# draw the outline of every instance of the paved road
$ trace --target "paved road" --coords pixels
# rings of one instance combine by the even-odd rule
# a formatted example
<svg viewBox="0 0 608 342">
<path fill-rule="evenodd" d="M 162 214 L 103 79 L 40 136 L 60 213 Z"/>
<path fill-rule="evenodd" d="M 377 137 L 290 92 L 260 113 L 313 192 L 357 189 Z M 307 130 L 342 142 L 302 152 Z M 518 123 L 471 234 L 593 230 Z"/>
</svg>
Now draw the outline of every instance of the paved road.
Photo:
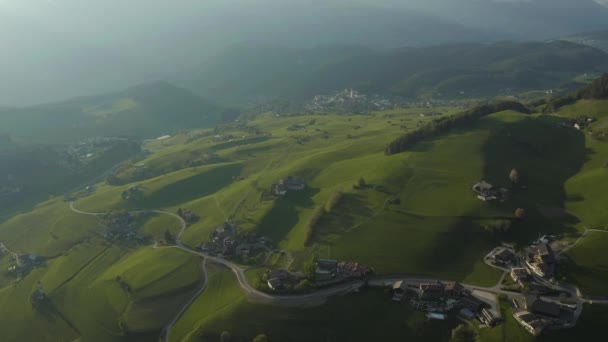
<svg viewBox="0 0 608 342">
<path fill-rule="evenodd" d="M 204 258 L 203 269 L 204 284 L 194 297 L 182 307 L 177 316 L 163 330 L 162 336 L 165 342 L 169 340 L 171 328 L 205 289 L 207 276 L 206 263 L 211 262 L 225 266 L 233 272 L 241 289 L 250 301 L 264 304 L 291 307 L 306 307 L 322 305 L 330 297 L 357 291 L 366 285 L 366 281 L 353 281 L 322 289 L 309 294 L 284 296 L 265 293 L 251 286 L 246 278 L 245 271 L 252 268 L 245 268 L 230 261 L 204 253 L 184 245 L 181 238 L 187 228 L 187 222 L 177 214 L 160 210 L 148 210 L 144 211 L 135 211 L 131 213 L 149 212 L 172 216 L 180 222 L 181 227 L 176 239 L 176 245 L 165 248 L 175 248 Z M 367 284 L 371 286 L 391 286 L 395 281 L 405 280 L 413 285 L 436 280 L 436 278 L 407 275 L 377 276 L 368 280 Z M 553 289 L 569 293 L 572 298 L 576 298 L 577 302 L 576 317 L 580 316 L 583 303 L 608 304 L 608 299 L 593 300 L 582 298 L 579 291 L 574 286 L 553 284 L 539 277 L 538 281 Z M 500 290 L 500 284 L 507 273 L 505 269 L 501 269 L 503 273 L 499 282 L 494 287 L 484 287 L 467 284 L 461 284 L 466 288 L 472 291 L 476 290 L 494 294 L 502 294 L 511 298 L 522 299 L 522 293 Z M 104 213 L 85 212 L 75 208 L 72 201 L 70 205 L 71 210 L 79 214 L 95 216 L 103 215 Z"/>
<path fill-rule="evenodd" d="M 176 245 L 167 248 L 177 248 L 186 252 L 205 258 L 209 261 L 222 265 L 230 269 L 234 274 L 242 291 L 245 293 L 250 301 L 255 302 L 273 305 L 300 307 L 316 306 L 322 304 L 329 297 L 355 291 L 364 285 L 364 281 L 351 282 L 320 290 L 309 294 L 284 296 L 269 294 L 261 291 L 251 286 L 248 282 L 245 272 L 248 269 L 225 259 L 210 255 L 192 248 L 183 244 L 181 238 L 187 227 L 187 224 L 184 219 L 175 213 L 159 210 L 141 210 L 130 212 L 135 213 L 149 212 L 172 216 L 180 222 L 181 227 L 179 232 L 176 237 Z M 88 212 L 76 209 L 72 201 L 69 206 L 73 212 L 84 215 L 97 216 L 103 215 L 106 213 Z"/>
<path fill-rule="evenodd" d="M 207 259 L 203 259 L 201 266 L 202 271 L 201 276 L 202 282 L 202 286 L 188 302 L 184 304 L 172 321 L 167 324 L 161 333 L 161 341 L 170 341 L 170 333 L 172 328 L 183 315 L 186 311 L 202 293 L 206 290 L 208 277 L 207 274 L 207 269 L 206 267 Z"/>
</svg>

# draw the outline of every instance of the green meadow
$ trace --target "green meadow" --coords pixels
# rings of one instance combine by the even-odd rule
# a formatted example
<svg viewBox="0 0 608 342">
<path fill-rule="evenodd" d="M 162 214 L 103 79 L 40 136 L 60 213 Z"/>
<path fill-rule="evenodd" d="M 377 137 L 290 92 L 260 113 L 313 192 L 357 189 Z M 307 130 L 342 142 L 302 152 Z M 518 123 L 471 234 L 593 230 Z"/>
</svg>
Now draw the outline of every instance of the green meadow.
<svg viewBox="0 0 608 342">
<path fill-rule="evenodd" d="M 581 131 L 559 127 L 563 119 L 554 115 L 524 114 L 509 111 L 491 114 L 465 127 L 425 139 L 405 152 L 386 157 L 384 147 L 393 139 L 433 119 L 419 115 L 424 109 L 407 109 L 352 116 L 332 115 L 276 116 L 266 112 L 248 121 L 223 125 L 217 133 L 212 130 L 183 132 L 167 140 L 148 142 L 149 155 L 143 161 L 151 176 L 125 185 L 98 184 L 96 192 L 75 202 L 76 209 L 94 212 L 142 209 L 177 212 L 178 208 L 190 209 L 201 218 L 188 226 L 181 240 L 190 247 L 208 241 L 210 232 L 227 218 L 235 219 L 239 233 L 249 232 L 270 238 L 277 247 L 289 251 L 295 260 L 290 268 L 300 269 L 312 256 L 356 261 L 372 267 L 377 274 L 410 274 L 425 275 L 483 286 L 495 286 L 501 274 L 483 263 L 483 256 L 502 241 L 524 246 L 542 234 L 560 234 L 569 240 L 579 237 L 585 226 L 602 229 L 608 222 L 605 197 L 607 146 Z M 13 311 L 0 313 L 0 330 L 16 340 L 155 341 L 164 326 L 201 286 L 201 259 L 174 248 L 128 247 L 110 244 L 97 236 L 103 229 L 95 217 L 73 213 L 66 202 L 54 199 L 0 224 L 0 240 L 13 250 L 51 257 L 47 264 L 16 283 L 5 275 L 0 275 L 0 303 Z M 404 305 L 395 304 L 383 291 L 369 291 L 332 299 L 319 308 L 280 308 L 248 303 L 232 272 L 210 264 L 206 291 L 195 300 L 171 331 L 171 341 L 215 341 L 224 329 L 239 339 L 249 340 L 261 332 L 278 341 L 409 339 L 449 340 L 449 330 L 459 322 L 430 322 Z M 591 233 L 570 252 L 570 279 L 586 293 L 602 294 L 607 265 L 602 254 L 608 234 Z M 169 215 L 144 213 L 136 223 L 139 234 L 161 240 L 167 230 L 176 235 L 181 224 Z M 470 187 L 481 180 L 512 190 L 505 202 L 484 202 L 477 199 Z M 270 194 L 271 185 L 289 174 L 304 179 L 308 188 L 279 197 Z M 581 111 L 601 118 L 597 125 L 604 124 L 604 102 L 583 102 L 563 108 L 559 115 L 574 117 Z M 342 200 L 320 219 L 307 243 L 307 225 L 317 207 L 324 206 L 336 191 L 343 192 Z M 44 284 L 49 300 L 43 311 L 32 309 L 28 299 L 38 279 Z M 524 337 L 507 320 L 508 335 L 496 330 L 479 333 L 482 340 L 516 340 Z M 541 208 L 566 208 L 579 219 L 544 217 Z M 135 184 L 142 190 L 134 199 L 124 200 L 121 194 Z M 520 183 L 510 185 L 509 174 L 514 167 L 520 171 Z M 509 231 L 497 231 L 494 226 L 509 221 Z M 261 270 L 246 272 L 255 284 Z M 117 175 L 133 173 L 136 165 L 129 165 Z M 515 218 L 516 208 L 525 208 L 525 218 Z M 444 116 L 458 112 L 454 108 L 440 108 Z M 10 263 L 6 255 L 0 261 L 4 270 Z M 40 329 L 21 329 L 23 321 Z M 353 187 L 363 177 L 366 186 Z M 203 165 L 187 166 L 200 159 Z M 228 141 L 214 136 L 233 136 Z M 282 264 L 277 256 L 271 263 Z"/>
<path fill-rule="evenodd" d="M 175 326 L 170 337 L 172 341 L 217 341 L 223 331 L 228 331 L 235 340 L 249 341 L 259 334 L 266 334 L 271 341 L 357 341 L 423 339 L 437 341 L 448 341 L 450 329 L 459 323 L 454 318 L 447 321 L 428 321 L 423 313 L 414 311 L 409 306 L 391 301 L 391 295 L 380 290 L 366 290 L 361 293 L 346 295 L 331 299 L 321 306 L 312 308 L 286 308 L 249 303 L 241 292 L 231 271 L 224 269 L 213 270 L 206 291 L 197 300 Z"/>
</svg>

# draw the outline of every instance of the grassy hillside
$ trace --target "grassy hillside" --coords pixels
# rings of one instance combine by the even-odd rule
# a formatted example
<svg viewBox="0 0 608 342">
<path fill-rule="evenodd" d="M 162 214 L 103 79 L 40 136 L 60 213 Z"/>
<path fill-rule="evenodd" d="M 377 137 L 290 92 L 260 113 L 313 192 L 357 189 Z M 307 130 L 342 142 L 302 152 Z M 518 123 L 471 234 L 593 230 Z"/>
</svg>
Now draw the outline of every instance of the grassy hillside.
<svg viewBox="0 0 608 342">
<path fill-rule="evenodd" d="M 17 252 L 37 254 L 48 257 L 57 255 L 69 249 L 76 244 L 88 238 L 101 229 L 98 225 L 97 218 L 75 214 L 69 208 L 67 203 L 60 200 L 52 200 L 41 204 L 28 213 L 18 215 L 0 225 L 0 240 L 12 250 Z"/>
<path fill-rule="evenodd" d="M 133 252 L 95 238 L 78 246 L 62 256 L 50 261 L 45 268 L 36 269 L 17 284 L 0 289 L 0 301 L 5 309 L 0 314 L 0 327 L 8 340 L 68 341 L 78 339 L 89 341 L 151 341 L 156 339 L 164 326 L 176 313 L 180 306 L 190 298 L 199 284 L 200 274 L 198 258 L 173 249 L 156 249 L 146 248 Z M 32 308 L 29 297 L 39 279 L 42 283 L 48 298 L 38 309 Z M 35 329 L 24 329 L 24 324 Z"/>
<path fill-rule="evenodd" d="M 281 97 L 299 100 L 308 99 L 317 94 L 325 94 L 352 87 L 368 93 L 386 93 L 408 97 L 429 96 L 439 98 L 487 96 L 502 93 L 510 95 L 528 90 L 557 89 L 562 82 L 570 81 L 575 75 L 601 69 L 606 67 L 606 54 L 597 49 L 563 41 L 548 42 L 476 44 L 457 44 L 423 48 L 408 48 L 377 51 L 359 48 L 319 48 L 309 51 L 283 49 L 271 46 L 241 46 L 229 49 L 222 55 L 208 63 L 197 72 L 192 72 L 179 83 L 200 93 L 228 103 L 245 103 L 262 99 L 272 99 Z"/>
<path fill-rule="evenodd" d="M 60 196 L 95 179 L 114 166 L 140 153 L 141 149 L 138 143 L 127 141 L 121 141 L 115 143 L 110 147 L 90 158 L 78 158 L 68 152 L 68 147 L 64 146 L 36 145 L 17 145 L 0 151 L 0 222 L 16 213 L 30 211 L 32 206 L 53 196 Z"/>
<path fill-rule="evenodd" d="M 126 136 L 138 138 L 153 138 L 186 128 L 212 126 L 221 120 L 221 110 L 188 91 L 165 82 L 157 82 L 134 87 L 118 93 L 75 99 L 67 102 L 16 109 L 8 109 L 0 110 L 0 133 L 11 133 L 14 139 L 32 142 L 74 142 L 86 138 L 98 136 Z"/>
<path fill-rule="evenodd" d="M 217 270 L 211 276 L 209 286 L 205 292 L 176 324 L 171 336 L 171 341 L 217 341 L 222 331 L 229 331 L 236 341 L 248 341 L 258 334 L 265 333 L 270 340 L 285 341 L 324 341 L 328 340 L 347 341 L 366 341 L 379 339 L 404 339 L 421 338 L 434 341 L 449 341 L 449 329 L 458 323 L 453 320 L 442 322 L 429 322 L 422 313 L 414 311 L 407 306 L 392 302 L 389 295 L 380 291 L 368 291 L 336 298 L 319 307 L 311 308 L 285 308 L 252 304 L 248 303 L 238 289 L 236 282 L 229 270 Z"/>
<path fill-rule="evenodd" d="M 578 117 L 582 111 L 599 119 L 593 125 L 605 125 L 604 101 L 586 100 L 561 108 L 557 116 L 503 111 L 461 123 L 416 142 L 399 154 L 385 155 L 387 143 L 434 120 L 419 114 L 427 109 L 415 108 L 349 116 L 333 115 L 281 116 L 265 113 L 247 121 L 229 123 L 215 130 L 186 131 L 162 142 L 148 143 L 151 155 L 117 172 L 117 176 L 144 166 L 151 172 L 135 182 L 118 185 L 100 184 L 94 193 L 75 202 L 78 209 L 90 211 L 140 208 L 169 210 L 190 209 L 201 218 L 186 228 L 182 242 L 194 246 L 209 239 L 209 231 L 231 216 L 237 223 L 239 234 L 250 232 L 269 237 L 276 246 L 289 251 L 294 260 L 292 267 L 297 270 L 312 256 L 358 261 L 373 268 L 379 274 L 421 274 L 493 287 L 501 275 L 483 263 L 482 256 L 502 241 L 526 246 L 540 234 L 554 233 L 572 240 L 582 235 L 585 225 L 600 229 L 608 223 L 604 208 L 606 147 L 590 134 L 560 126 L 567 117 Z M 71 212 L 67 203 L 54 199 L 0 225 L 0 239 L 13 249 L 58 256 L 12 287 L 10 279 L 0 278 L 0 302 L 15 309 L 14 317 L 0 316 L 0 328 L 14 339 L 119 341 L 156 339 L 160 330 L 197 288 L 200 281 L 200 259 L 175 249 L 144 247 L 133 250 L 96 239 L 96 219 Z M 372 291 L 333 299 L 321 307 L 290 309 L 248 304 L 231 271 L 209 265 L 208 287 L 175 325 L 170 338 L 175 341 L 216 340 L 224 329 L 240 340 L 248 340 L 262 332 L 277 340 L 358 340 L 425 337 L 430 340 L 449 340 L 449 331 L 457 322 L 430 323 L 406 306 L 393 305 L 385 293 Z M 600 293 L 605 282 L 602 233 L 591 233 L 570 252 L 569 278 L 589 293 Z M 180 224 L 168 215 L 140 215 L 137 227 L 141 233 L 159 239 L 167 229 L 175 233 Z M 481 202 L 470 189 L 481 179 L 511 189 L 511 197 L 504 202 Z M 57 321 L 52 324 L 31 307 L 27 297 L 38 279 L 42 280 L 51 302 L 47 314 Z M 304 179 L 308 189 L 278 197 L 270 195 L 271 185 L 288 174 Z M 518 339 L 521 332 L 510 320 L 504 327 L 481 334 L 482 340 Z M 327 210 L 312 230 L 307 226 L 317 207 L 324 206 L 337 190 L 343 193 L 341 201 Z M 543 208 L 566 208 L 579 218 L 558 219 L 543 216 Z M 49 329 L 49 337 L 18 329 L 17 319 Z M 128 201 L 120 195 L 134 184 L 142 191 Z M 189 161 L 213 152 L 214 157 L 202 165 L 189 166 Z M 509 174 L 513 168 L 519 169 L 520 183 L 510 185 Z M 527 210 L 524 219 L 514 217 L 516 208 Z M 455 108 L 440 108 L 444 116 L 455 115 Z M 353 187 L 363 177 L 366 186 Z M 370 335 L 369 325 L 381 327 Z M 508 225 L 507 232 L 496 229 Z M 0 267 L 8 262 L 0 257 Z"/>
</svg>

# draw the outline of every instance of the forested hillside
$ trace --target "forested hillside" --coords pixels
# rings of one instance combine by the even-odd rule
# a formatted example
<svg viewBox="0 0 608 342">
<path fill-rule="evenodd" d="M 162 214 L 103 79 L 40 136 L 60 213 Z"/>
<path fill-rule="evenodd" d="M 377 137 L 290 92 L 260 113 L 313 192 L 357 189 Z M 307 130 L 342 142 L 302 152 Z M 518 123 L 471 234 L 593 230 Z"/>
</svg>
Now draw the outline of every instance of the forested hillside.
<svg viewBox="0 0 608 342">
<path fill-rule="evenodd" d="M 14 140 L 29 142 L 54 143 L 70 143 L 89 137 L 112 136 L 126 136 L 136 138 L 154 138 L 161 134 L 167 134 L 180 129 L 212 126 L 221 120 L 221 110 L 193 93 L 165 82 L 154 82 L 134 87 L 121 92 L 90 97 L 79 98 L 64 102 L 17 109 L 8 109 L 0 110 L 0 134 L 9 132 Z"/>
<path fill-rule="evenodd" d="M 563 41 L 546 42 L 475 44 L 461 44 L 423 48 L 407 48 L 387 50 L 376 50 L 353 47 L 329 47 L 301 50 L 259 45 L 238 46 L 228 50 L 214 60 L 180 78 L 177 82 L 205 96 L 229 103 L 246 104 L 281 97 L 300 100 L 350 87 L 368 93 L 387 93 L 407 97 L 413 97 L 422 95 L 439 97 L 478 96 L 503 93 L 507 94 L 534 89 L 552 89 L 570 80 L 579 73 L 601 70 L 608 65 L 608 56 L 603 52 L 594 48 Z"/>
</svg>

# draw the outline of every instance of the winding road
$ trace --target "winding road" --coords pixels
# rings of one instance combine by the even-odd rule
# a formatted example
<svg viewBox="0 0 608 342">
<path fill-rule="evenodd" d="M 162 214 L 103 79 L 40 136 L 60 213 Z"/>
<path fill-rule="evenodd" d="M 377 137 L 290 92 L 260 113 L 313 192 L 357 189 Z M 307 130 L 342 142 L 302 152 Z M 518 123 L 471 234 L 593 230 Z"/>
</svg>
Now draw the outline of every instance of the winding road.
<svg viewBox="0 0 608 342">
<path fill-rule="evenodd" d="M 244 272 L 261 266 L 256 266 L 247 268 L 229 261 L 194 249 L 182 243 L 181 238 L 187 228 L 187 222 L 177 214 L 161 210 L 138 210 L 129 213 L 153 213 L 172 216 L 180 222 L 181 227 L 176 237 L 174 246 L 168 246 L 162 248 L 176 248 L 186 252 L 203 258 L 202 269 L 203 285 L 192 298 L 181 308 L 176 316 L 163 330 L 161 340 L 169 341 L 170 332 L 172 328 L 197 298 L 205 291 L 208 279 L 206 266 L 209 261 L 224 266 L 233 272 L 241 289 L 246 295 L 249 301 L 263 304 L 290 307 L 308 307 L 321 305 L 330 297 L 357 291 L 367 284 L 371 286 L 389 286 L 400 280 L 404 280 L 414 284 L 436 280 L 436 278 L 407 275 L 389 276 L 379 276 L 373 277 L 367 281 L 356 281 L 340 284 L 307 294 L 297 295 L 276 295 L 263 292 L 251 286 Z M 608 304 L 608 299 L 593 300 L 584 298 L 574 286 L 553 284 L 542 279 L 536 279 L 540 282 L 553 289 L 569 293 L 571 297 L 577 299 L 577 318 L 582 311 L 582 303 Z M 466 284 L 461 285 L 470 290 L 477 290 L 495 294 L 502 294 L 512 298 L 522 298 L 522 294 L 500 289 L 500 285 L 507 273 L 505 269 L 499 268 L 503 273 L 498 283 L 491 287 L 484 287 Z M 72 201 L 69 208 L 75 213 L 92 216 L 100 216 L 107 213 L 89 212 L 76 209 Z M 588 231 L 597 231 L 585 228 L 585 232 L 577 242 L 583 238 Z M 273 250 L 267 249 L 271 252 L 281 252 L 281 250 Z M 558 300 L 553 298 L 547 298 L 551 300 Z M 266 258 L 265 264 L 270 258 Z M 568 247 L 573 247 L 576 243 Z"/>
</svg>

